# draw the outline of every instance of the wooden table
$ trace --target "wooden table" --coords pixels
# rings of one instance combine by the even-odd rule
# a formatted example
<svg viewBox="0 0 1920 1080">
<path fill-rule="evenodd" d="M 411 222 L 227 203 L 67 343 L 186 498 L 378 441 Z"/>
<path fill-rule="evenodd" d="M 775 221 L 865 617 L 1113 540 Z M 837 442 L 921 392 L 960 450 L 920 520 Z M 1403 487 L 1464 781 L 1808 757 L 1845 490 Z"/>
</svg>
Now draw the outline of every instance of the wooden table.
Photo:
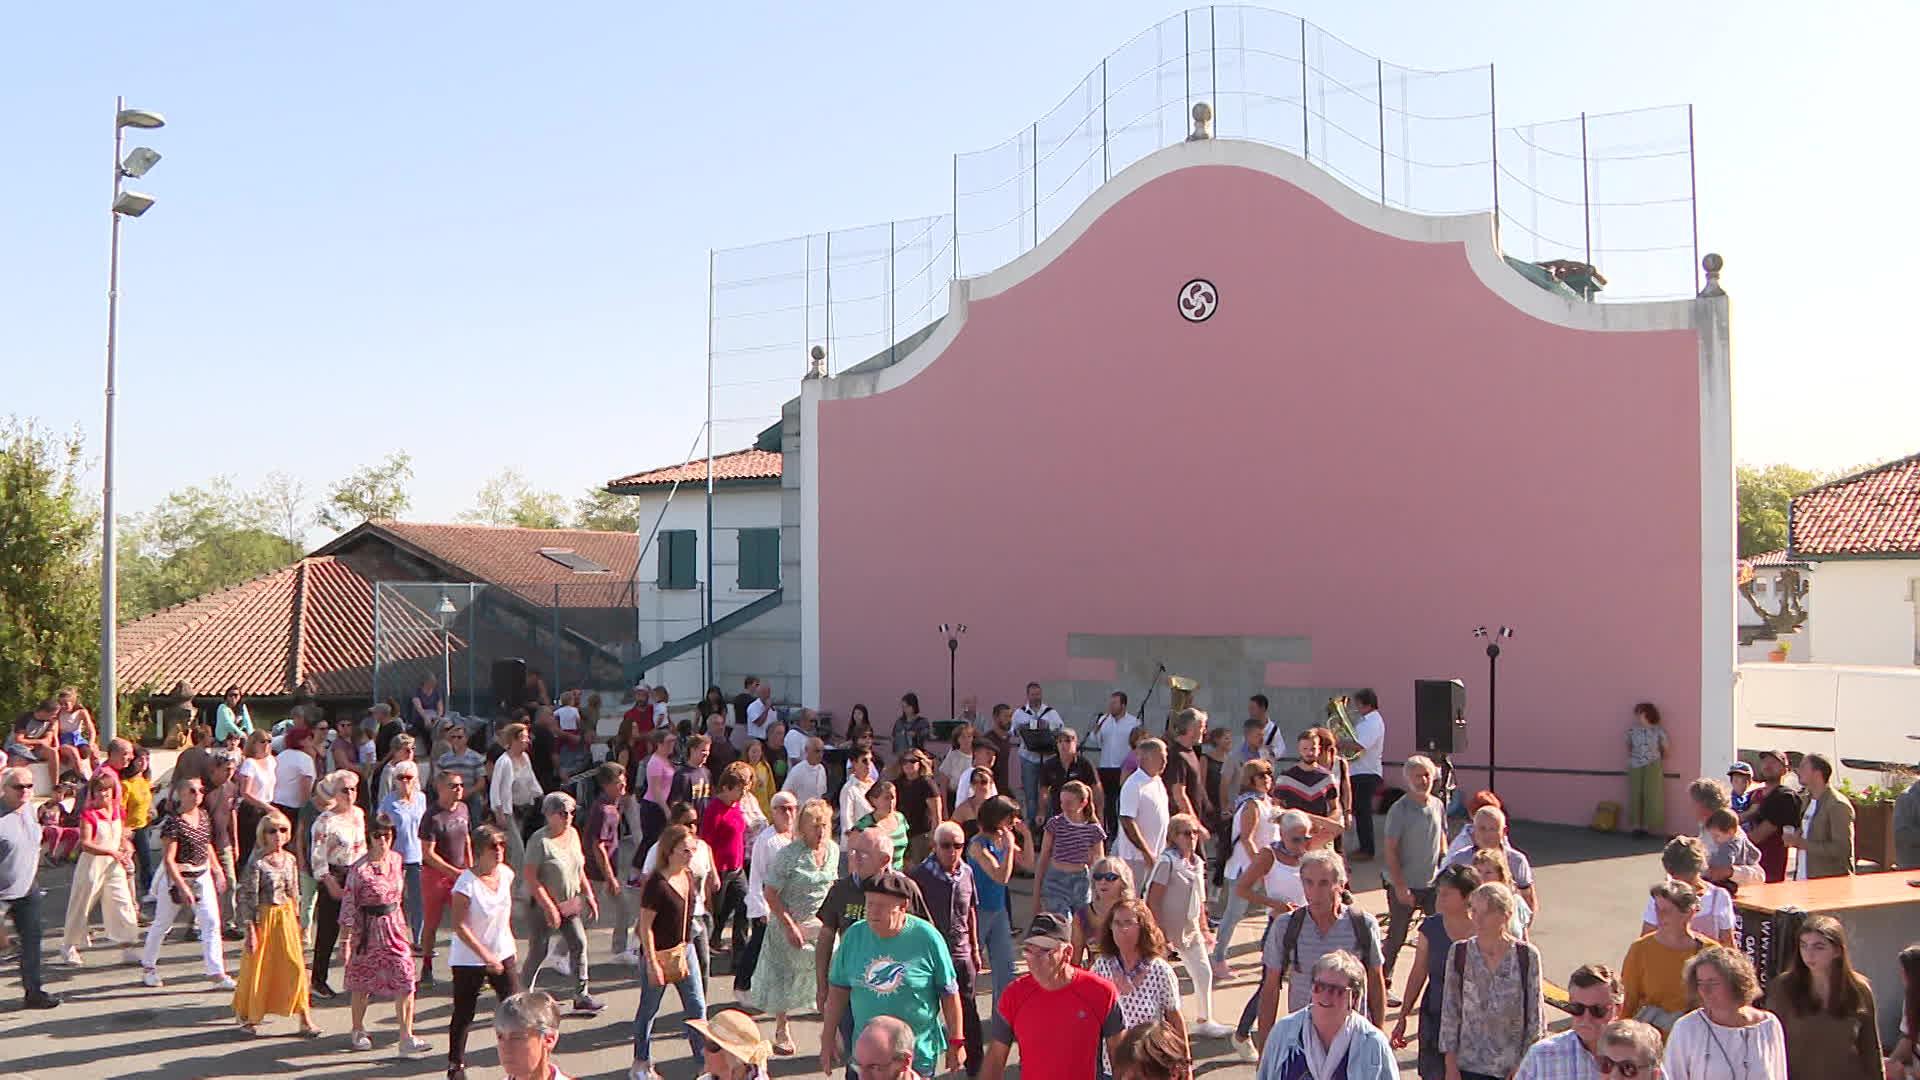
<svg viewBox="0 0 1920 1080">
<path fill-rule="evenodd" d="M 1902 977 L 1897 958 L 1904 946 L 1920 941 L 1920 888 L 1908 883 L 1920 881 L 1920 872 L 1910 869 L 1842 877 L 1742 886 L 1735 897 L 1736 945 L 1754 964 L 1763 992 L 1776 970 L 1768 958 L 1791 956 L 1774 939 L 1803 914 L 1826 914 L 1838 919 L 1846 930 L 1852 966 L 1873 984 L 1882 1032 L 1896 1031 L 1900 1021 Z"/>
</svg>

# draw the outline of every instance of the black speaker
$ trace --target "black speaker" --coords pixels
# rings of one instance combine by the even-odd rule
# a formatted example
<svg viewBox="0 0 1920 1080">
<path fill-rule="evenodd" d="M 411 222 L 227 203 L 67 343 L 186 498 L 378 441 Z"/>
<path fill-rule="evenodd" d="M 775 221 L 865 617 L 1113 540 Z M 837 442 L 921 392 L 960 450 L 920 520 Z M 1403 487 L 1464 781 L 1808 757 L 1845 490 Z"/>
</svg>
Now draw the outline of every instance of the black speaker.
<svg viewBox="0 0 1920 1080">
<path fill-rule="evenodd" d="M 491 669 L 492 688 L 496 707 L 500 716 L 505 716 L 526 700 L 526 662 L 520 658 L 502 658 L 493 662 Z"/>
<path fill-rule="evenodd" d="M 1466 692 L 1463 682 L 1456 680 L 1415 680 L 1415 714 L 1416 746 L 1423 753 L 1455 754 L 1466 749 Z"/>
</svg>

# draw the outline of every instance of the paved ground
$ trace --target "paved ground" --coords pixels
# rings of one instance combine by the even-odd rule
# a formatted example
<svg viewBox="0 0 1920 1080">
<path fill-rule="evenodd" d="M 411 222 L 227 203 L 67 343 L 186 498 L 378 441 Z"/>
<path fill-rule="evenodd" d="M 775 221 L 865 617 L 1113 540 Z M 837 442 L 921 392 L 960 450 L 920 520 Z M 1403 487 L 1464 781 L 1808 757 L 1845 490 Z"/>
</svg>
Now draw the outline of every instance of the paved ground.
<svg viewBox="0 0 1920 1080">
<path fill-rule="evenodd" d="M 347 1049 L 348 1010 L 344 999 L 317 1009 L 317 1020 L 331 1034 L 314 1042 L 292 1037 L 292 1021 L 279 1021 L 265 1038 L 249 1039 L 232 1024 L 227 995 L 212 990 L 199 978 L 198 944 L 169 944 L 161 964 L 170 985 L 158 991 L 140 986 L 135 968 L 108 965 L 116 953 L 103 947 L 87 955 L 93 964 L 77 970 L 48 965 L 49 987 L 66 998 L 66 1004 L 50 1013 L 19 1010 L 17 973 L 9 967 L 0 973 L 0 1080 L 14 1077 L 185 1080 L 289 1075 L 311 1078 L 442 1076 L 450 996 L 443 986 L 421 997 L 418 1031 L 436 1046 L 435 1055 L 410 1061 L 396 1061 L 391 1007 L 374 1006 L 370 1025 L 376 1049 L 360 1054 Z M 1587 961 L 1618 963 L 1637 931 L 1647 885 L 1661 878 L 1655 844 L 1568 828 L 1517 825 L 1516 840 L 1535 860 L 1543 910 L 1533 929 L 1550 979 L 1564 983 L 1567 972 Z M 596 992 L 609 1006 L 597 1019 L 571 1021 L 559 1044 L 566 1070 L 581 1078 L 624 1078 L 630 1060 L 631 1018 L 639 996 L 630 970 L 596 965 Z M 1255 986 L 1259 926 L 1249 920 L 1235 937 L 1236 979 L 1216 992 L 1216 1013 L 1230 1023 Z M 667 1080 L 688 1080 L 700 1072 L 679 1032 L 676 998 L 668 995 L 669 1008 L 656 1022 L 658 1066 Z M 801 1056 L 776 1062 L 775 1077 L 818 1075 L 818 1018 L 794 1023 Z M 1253 1074 L 1223 1040 L 1196 1043 L 1202 1075 L 1223 1079 Z M 476 1080 L 499 1076 L 489 1028 L 479 1026 L 470 1038 L 469 1065 Z M 64 911 L 67 872 L 44 874 L 51 913 Z M 1384 900 L 1376 880 L 1355 883 L 1360 905 L 1384 911 Z M 730 980 L 723 975 L 711 983 L 716 1005 L 730 1000 Z M 595 957 L 605 956 L 609 943 L 604 930 L 594 932 Z M 229 962 L 238 970 L 238 946 L 228 945 Z M 50 960 L 57 946 L 57 927 L 46 944 Z M 1026 912 L 1029 894 L 1016 898 L 1016 911 Z M 1410 949 L 1399 963 L 1404 974 L 1411 962 Z"/>
</svg>

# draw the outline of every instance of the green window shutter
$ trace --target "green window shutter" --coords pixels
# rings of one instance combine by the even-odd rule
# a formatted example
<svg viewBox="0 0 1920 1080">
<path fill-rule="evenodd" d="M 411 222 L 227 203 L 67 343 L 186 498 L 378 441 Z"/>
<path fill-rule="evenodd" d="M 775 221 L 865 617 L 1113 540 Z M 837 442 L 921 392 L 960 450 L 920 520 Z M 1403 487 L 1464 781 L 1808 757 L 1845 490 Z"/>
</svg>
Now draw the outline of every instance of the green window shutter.
<svg viewBox="0 0 1920 1080">
<path fill-rule="evenodd" d="M 743 529 L 739 531 L 739 587 L 744 590 L 770 590 L 780 587 L 779 548 L 779 530 L 775 528 Z"/>
<path fill-rule="evenodd" d="M 697 535 L 693 530 L 670 530 L 660 533 L 659 554 L 658 587 L 664 589 L 692 589 L 697 587 L 696 559 Z"/>
</svg>

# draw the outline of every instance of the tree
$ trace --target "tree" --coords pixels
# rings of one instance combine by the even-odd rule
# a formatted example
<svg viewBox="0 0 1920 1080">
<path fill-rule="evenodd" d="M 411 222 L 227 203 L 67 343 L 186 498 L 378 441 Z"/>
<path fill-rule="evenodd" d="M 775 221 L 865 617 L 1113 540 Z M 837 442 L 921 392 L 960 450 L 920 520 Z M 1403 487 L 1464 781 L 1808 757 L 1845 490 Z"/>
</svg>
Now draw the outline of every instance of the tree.
<svg viewBox="0 0 1920 1080">
<path fill-rule="evenodd" d="M 241 491 L 229 477 L 218 477 L 204 486 L 194 485 L 171 493 L 151 510 L 126 521 L 120 540 L 119 611 L 123 622 L 288 565 L 299 558 L 304 546 L 262 525 L 277 525 L 272 486 L 258 494 Z"/>
<path fill-rule="evenodd" d="M 1738 556 L 1744 558 L 1786 548 L 1788 541 L 1788 510 L 1793 497 L 1823 482 L 1827 478 L 1818 473 L 1781 464 L 1762 467 L 1739 465 L 1736 471 L 1738 519 Z"/>
<path fill-rule="evenodd" d="M 399 517 L 412 505 L 405 486 L 413 477 L 410 454 L 401 451 L 390 454 L 378 464 L 364 466 L 329 487 L 327 499 L 318 509 L 317 516 L 320 523 L 330 528 L 350 529 L 368 520 Z"/>
<path fill-rule="evenodd" d="M 257 496 L 262 510 L 273 526 L 273 531 L 290 545 L 304 551 L 306 547 L 306 533 L 314 522 L 314 515 L 308 503 L 304 482 L 280 470 L 276 470 L 268 473 Z"/>
<path fill-rule="evenodd" d="M 475 507 L 459 515 L 460 520 L 474 523 L 548 529 L 564 527 L 565 504 L 558 495 L 534 489 L 516 469 L 507 468 L 486 482 L 477 494 Z"/>
<path fill-rule="evenodd" d="M 78 487 L 84 442 L 77 433 L 60 437 L 43 431 L 31 422 L 9 417 L 0 420 L 0 719 L 9 720 L 65 685 L 76 685 L 89 701 L 98 690 L 99 646 L 98 516 Z"/>
<path fill-rule="evenodd" d="M 574 505 L 574 526 L 581 529 L 630 533 L 638 531 L 641 523 L 638 501 L 630 496 L 616 495 L 602 488 L 589 489 Z"/>
</svg>

